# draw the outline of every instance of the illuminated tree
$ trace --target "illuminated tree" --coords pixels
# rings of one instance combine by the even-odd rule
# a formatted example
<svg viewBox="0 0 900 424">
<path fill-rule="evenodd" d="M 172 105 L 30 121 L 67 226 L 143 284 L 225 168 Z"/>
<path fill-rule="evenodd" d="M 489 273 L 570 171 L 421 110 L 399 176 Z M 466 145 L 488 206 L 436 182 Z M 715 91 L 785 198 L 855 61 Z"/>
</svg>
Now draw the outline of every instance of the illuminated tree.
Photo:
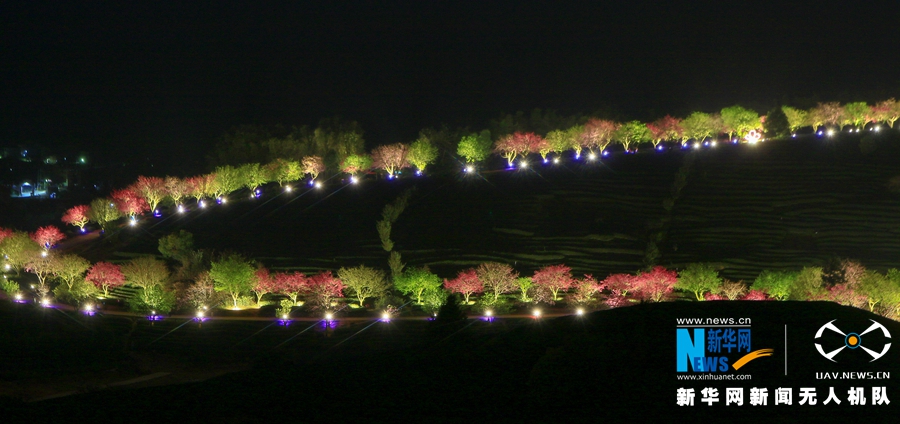
<svg viewBox="0 0 900 424">
<path fill-rule="evenodd" d="M 651 133 L 651 139 L 655 148 L 662 140 L 679 140 L 683 138 L 684 130 L 681 125 L 681 119 L 667 115 L 647 125 L 648 129 Z"/>
<path fill-rule="evenodd" d="M 184 265 L 188 264 L 193 254 L 194 245 L 193 238 L 193 234 L 184 230 L 180 230 L 177 232 L 171 233 L 158 239 L 158 250 L 164 257 L 176 260 L 180 262 Z"/>
<path fill-rule="evenodd" d="M 394 277 L 394 286 L 401 292 L 415 298 L 417 304 L 422 304 L 422 297 L 425 292 L 429 290 L 433 290 L 439 288 L 441 284 L 440 278 L 436 275 L 430 272 L 427 267 L 423 268 L 408 268 L 408 269 L 398 276 Z"/>
<path fill-rule="evenodd" d="M 276 292 L 279 288 L 274 274 L 270 274 L 269 270 L 263 267 L 256 270 L 253 276 L 251 291 L 256 295 L 256 303 L 258 307 L 261 306 L 261 299 L 266 294 Z"/>
<path fill-rule="evenodd" d="M 897 278 L 897 270 L 893 270 L 895 275 L 886 275 L 873 271 L 866 271 L 860 280 L 858 287 L 859 293 L 865 296 L 867 301 L 866 303 L 870 312 L 874 312 L 876 305 L 883 304 L 890 306 L 900 303 L 900 286 L 896 285 L 900 282 Z M 891 276 L 896 278 L 889 278 Z"/>
<path fill-rule="evenodd" d="M 149 313 L 153 312 L 167 314 L 176 306 L 176 300 L 174 292 L 166 290 L 162 285 L 152 285 L 154 286 L 143 287 L 137 292 L 135 296 L 126 300 L 130 308 L 135 311 L 143 313 Z"/>
<path fill-rule="evenodd" d="M 98 262 L 91 267 L 86 275 L 85 280 L 104 292 L 102 296 L 109 297 L 109 290 L 121 286 L 125 284 L 125 276 L 118 265 L 106 262 Z"/>
<path fill-rule="evenodd" d="M 574 140 L 570 139 L 570 135 L 567 131 L 561 130 L 554 130 L 547 134 L 545 138 L 549 151 L 552 152 L 562 153 L 572 147 Z"/>
<path fill-rule="evenodd" d="M 692 292 L 698 301 L 704 300 L 704 293 L 716 290 L 721 284 L 721 280 L 716 269 L 711 264 L 694 263 L 690 264 L 678 274 L 677 281 L 674 288 L 685 291 Z"/>
<path fill-rule="evenodd" d="M 610 307 L 615 307 L 624 305 L 627 301 L 628 293 L 634 290 L 634 282 L 635 276 L 628 274 L 611 274 L 599 283 L 601 290 L 606 290 L 610 293 L 607 297 L 606 302 Z"/>
<path fill-rule="evenodd" d="M 33 241 L 45 249 L 49 249 L 56 245 L 60 241 L 67 237 L 55 226 L 46 226 L 38 228 L 35 232 L 30 235 Z"/>
<path fill-rule="evenodd" d="M 479 279 L 475 269 L 468 269 L 459 272 L 456 278 L 450 280 L 444 279 L 444 288 L 453 293 L 458 293 L 463 295 L 465 304 L 470 304 L 470 297 L 472 294 L 481 293 L 484 291 L 484 285 L 480 279 Z"/>
<path fill-rule="evenodd" d="M 458 145 L 457 154 L 465 158 L 468 164 L 482 161 L 490 155 L 491 147 L 490 132 L 485 130 L 480 133 L 476 134 L 475 133 L 462 137 Z"/>
<path fill-rule="evenodd" d="M 408 146 L 402 143 L 394 143 L 394 144 L 378 146 L 373 150 L 371 154 L 374 168 L 385 170 L 389 175 L 393 175 L 397 171 L 402 168 L 408 166 L 407 158 L 408 150 Z"/>
<path fill-rule="evenodd" d="M 639 143 L 649 141 L 651 136 L 650 132 L 645 124 L 635 120 L 623 124 L 614 132 L 614 137 L 618 142 L 622 144 L 626 151 L 629 149 L 631 143 Z"/>
<path fill-rule="evenodd" d="M 214 175 L 214 180 L 211 187 L 214 197 L 218 197 L 236 191 L 244 185 L 246 180 L 239 169 L 229 165 L 217 167 L 212 175 Z"/>
<path fill-rule="evenodd" d="M 133 217 L 136 215 L 150 210 L 147 201 L 138 193 L 131 189 L 122 189 L 120 190 L 112 190 L 111 197 L 114 204 L 121 214 Z"/>
<path fill-rule="evenodd" d="M 211 268 L 209 272 L 210 277 L 213 279 L 215 290 L 229 294 L 233 301 L 233 307 L 237 309 L 237 300 L 242 294 L 251 291 L 254 277 L 254 270 L 250 263 L 242 257 L 236 254 L 227 254 L 218 260 L 211 263 Z"/>
<path fill-rule="evenodd" d="M 22 268 L 35 257 L 41 255 L 41 246 L 32 240 L 26 232 L 13 232 L 5 237 L 0 242 L 0 257 L 6 258 L 6 262 L 11 267 L 17 270 Z"/>
<path fill-rule="evenodd" d="M 85 226 L 90 220 L 90 215 L 91 211 L 89 205 L 79 205 L 68 209 L 61 219 L 63 223 L 79 227 L 82 232 Z"/>
<path fill-rule="evenodd" d="M 520 293 L 520 300 L 523 302 L 531 302 L 533 299 L 528 295 L 535 290 L 532 290 L 534 286 L 532 277 L 520 277 L 515 280 Z M 541 292 L 538 301 L 549 301 L 549 295 L 545 292 Z"/>
<path fill-rule="evenodd" d="M 91 265 L 86 259 L 74 254 L 65 254 L 54 258 L 51 262 L 52 274 L 65 283 L 70 293 L 73 291 L 73 287 L 76 283 L 84 280 L 83 276 Z"/>
<path fill-rule="evenodd" d="M 407 157 L 407 161 L 419 170 L 424 171 L 426 166 L 432 163 L 437 159 L 438 153 L 437 147 L 433 145 L 428 137 L 421 136 L 410 145 Z"/>
<path fill-rule="evenodd" d="M 332 276 L 331 271 L 324 271 L 308 278 L 307 292 L 310 297 L 310 300 L 313 306 L 319 309 L 328 309 L 332 307 L 335 298 L 343 296 L 343 292 L 344 285 L 340 279 Z"/>
<path fill-rule="evenodd" d="M 163 285 L 169 279 L 169 271 L 164 261 L 158 260 L 151 256 L 142 256 L 133 259 L 120 268 L 125 277 L 126 283 L 133 286 L 144 288 Z"/>
<path fill-rule="evenodd" d="M 736 135 L 741 139 L 750 131 L 760 128 L 760 118 L 758 113 L 752 110 L 736 105 L 724 108 L 720 111 L 724 132 L 727 133 L 730 139 Z"/>
<path fill-rule="evenodd" d="M 206 177 L 201 175 L 202 176 L 196 176 L 185 179 L 186 191 L 185 193 L 186 197 L 195 199 L 196 202 L 199 202 L 205 195 L 205 181 L 204 181 Z"/>
<path fill-rule="evenodd" d="M 868 105 L 864 102 L 853 102 L 845 105 L 841 123 L 845 125 L 853 125 L 860 129 L 864 128 L 870 117 L 871 111 Z"/>
<path fill-rule="evenodd" d="M 494 145 L 494 151 L 506 158 L 509 166 L 512 166 L 514 161 L 517 156 L 527 154 L 530 150 L 532 143 L 532 139 L 537 136 L 532 133 L 524 133 L 518 132 L 501 137 Z"/>
<path fill-rule="evenodd" d="M 543 267 L 535 272 L 532 278 L 534 285 L 539 292 L 548 292 L 553 295 L 548 297 L 550 301 L 559 301 L 558 291 L 566 291 L 574 285 L 574 280 L 571 274 L 571 268 L 562 264 Z M 547 296 L 540 295 L 542 298 Z"/>
<path fill-rule="evenodd" d="M 878 103 L 872 107 L 872 114 L 875 120 L 886 123 L 889 127 L 893 127 L 895 121 L 900 120 L 900 102 L 898 102 L 893 98 Z"/>
<path fill-rule="evenodd" d="M 530 148 L 529 152 L 537 153 L 541 156 L 542 160 L 546 161 L 546 157 L 553 149 L 550 143 L 545 139 L 539 136 L 535 136 L 531 141 Z"/>
<path fill-rule="evenodd" d="M 620 127 L 619 124 L 609 120 L 591 119 L 582 127 L 582 131 L 579 136 L 580 140 L 579 144 L 585 148 L 592 152 L 595 150 L 602 152 L 612 141 Z"/>
<path fill-rule="evenodd" d="M 807 300 L 821 295 L 823 290 L 823 268 L 819 267 L 804 267 L 797 275 L 788 298 L 791 300 Z"/>
<path fill-rule="evenodd" d="M 268 182 L 268 180 L 265 170 L 257 163 L 247 163 L 237 168 L 238 177 L 244 187 L 251 191 L 255 191 L 260 186 Z"/>
<path fill-rule="evenodd" d="M 349 289 L 350 293 L 357 297 L 358 303 L 360 307 L 364 307 L 364 299 L 371 297 L 381 297 L 389 288 L 389 284 L 383 271 L 361 265 L 360 266 L 349 268 L 341 268 L 337 275 L 347 289 Z"/>
<path fill-rule="evenodd" d="M 760 291 L 765 293 L 771 298 L 779 300 L 786 300 L 790 294 L 792 288 L 797 277 L 796 273 L 780 271 L 771 271 L 765 270 L 756 278 L 750 287 L 751 291 Z"/>
<path fill-rule="evenodd" d="M 818 296 L 809 300 L 822 300 L 834 302 L 842 305 L 855 307 L 861 309 L 866 308 L 868 303 L 871 299 L 864 295 L 856 286 L 846 283 L 832 285 L 826 289 Z M 874 304 L 870 304 L 870 311 L 873 311 Z"/>
<path fill-rule="evenodd" d="M 570 296 L 570 302 L 581 305 L 589 305 L 595 302 L 595 296 L 599 293 L 602 288 L 600 284 L 596 281 L 592 275 L 586 274 L 583 279 L 575 281 L 575 290 Z"/>
<path fill-rule="evenodd" d="M 825 125 L 835 127 L 843 121 L 844 109 L 838 102 L 830 102 L 826 103 L 818 103 L 817 106 L 809 111 L 809 119 L 815 131 L 818 126 Z"/>
<path fill-rule="evenodd" d="M 476 274 L 480 280 L 484 283 L 485 291 L 485 303 L 489 305 L 496 304 L 502 294 L 510 292 L 517 288 L 516 280 L 519 274 L 513 270 L 509 265 L 495 262 L 488 262 L 480 264 L 476 269 Z"/>
<path fill-rule="evenodd" d="M 279 186 L 284 186 L 284 182 L 300 180 L 304 172 L 301 163 L 296 161 L 288 160 L 282 158 L 278 158 L 263 167 L 263 172 L 268 180 L 278 182 Z"/>
<path fill-rule="evenodd" d="M 127 189 L 141 196 L 146 201 L 149 210 L 155 210 L 160 202 L 167 196 L 165 180 L 158 177 L 153 177 L 139 176 L 136 182 Z"/>
<path fill-rule="evenodd" d="M 787 118 L 790 130 L 793 132 L 804 126 L 809 125 L 809 117 L 807 111 L 798 109 L 788 106 L 782 106 L 781 109 Z M 814 125 L 813 129 L 816 129 Z"/>
<path fill-rule="evenodd" d="M 167 176 L 165 179 L 165 190 L 169 197 L 171 198 L 175 205 L 181 205 L 183 199 L 188 195 L 189 188 L 186 181 L 176 177 Z"/>
<path fill-rule="evenodd" d="M 632 284 L 636 293 L 637 297 L 644 301 L 660 302 L 672 292 L 677 281 L 677 273 L 660 266 L 655 266 L 650 271 L 641 273 L 633 278 Z"/>
<path fill-rule="evenodd" d="M 354 175 L 360 172 L 367 171 L 372 168 L 373 161 L 370 156 L 362 154 L 363 155 L 351 155 L 346 158 L 341 165 L 342 171 L 351 175 Z"/>
<path fill-rule="evenodd" d="M 193 284 L 186 289 L 184 294 L 185 300 L 191 304 L 195 309 L 202 309 L 211 306 L 218 305 L 222 300 L 222 294 L 215 291 L 214 282 L 209 276 L 208 272 L 203 272 L 197 276 Z"/>
<path fill-rule="evenodd" d="M 701 112 L 694 112 L 682 121 L 681 125 L 684 129 L 684 135 L 697 141 L 701 142 L 707 138 L 717 133 L 718 131 L 716 119 L 714 116 Z"/>
<path fill-rule="evenodd" d="M 318 177 L 320 173 L 324 172 L 326 168 L 323 158 L 320 156 L 307 156 L 302 158 L 301 163 L 301 172 L 304 174 L 308 174 L 310 178 L 314 180 Z"/>
<path fill-rule="evenodd" d="M 759 301 L 772 300 L 767 296 L 765 292 L 758 290 L 749 290 L 739 299 L 742 300 L 755 301 Z"/>
<path fill-rule="evenodd" d="M 1 227 L 0 228 L 0 243 L 2 243 L 4 239 L 5 239 L 13 235 L 15 232 L 14 230 Z"/>
<path fill-rule="evenodd" d="M 50 288 L 47 284 L 47 279 L 53 275 L 55 258 L 49 255 L 33 254 L 27 260 L 24 266 L 25 270 L 35 275 L 38 279 L 39 284 L 37 290 L 41 297 L 46 297 L 50 291 Z"/>
<path fill-rule="evenodd" d="M 108 229 L 110 223 L 120 218 L 121 214 L 119 210 L 112 199 L 100 198 L 92 200 L 90 207 L 90 219 L 98 224 L 104 232 Z"/>
<path fill-rule="evenodd" d="M 305 274 L 298 272 L 294 272 L 290 273 L 276 273 L 275 278 L 276 288 L 275 292 L 286 296 L 291 300 L 294 305 L 298 303 L 298 296 L 309 289 L 308 279 Z"/>
</svg>

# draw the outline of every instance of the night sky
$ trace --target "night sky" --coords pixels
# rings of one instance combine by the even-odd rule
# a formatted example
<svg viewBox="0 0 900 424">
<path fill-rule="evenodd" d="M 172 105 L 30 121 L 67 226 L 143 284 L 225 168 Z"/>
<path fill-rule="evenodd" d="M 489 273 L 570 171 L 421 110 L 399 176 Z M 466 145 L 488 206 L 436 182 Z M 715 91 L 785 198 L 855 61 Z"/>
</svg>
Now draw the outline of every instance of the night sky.
<svg viewBox="0 0 900 424">
<path fill-rule="evenodd" d="M 479 1 L 464 2 L 172 1 L 48 2 L 30 1 L 5 2 L 0 8 L 0 145 L 39 144 L 158 158 L 204 155 L 224 131 L 239 124 L 315 125 L 320 118 L 338 115 L 361 122 L 369 145 L 412 140 L 420 128 L 440 125 L 482 127 L 502 112 L 528 111 L 537 107 L 569 114 L 614 108 L 622 118 L 649 120 L 668 113 L 683 116 L 696 109 L 712 112 L 736 102 L 763 112 L 783 102 L 807 108 L 817 101 L 876 101 L 900 95 L 900 69 L 897 57 L 900 25 L 897 2 L 845 2 L 844 9 L 817 2 L 702 1 L 678 2 L 597 1 L 591 3 Z"/>
</svg>

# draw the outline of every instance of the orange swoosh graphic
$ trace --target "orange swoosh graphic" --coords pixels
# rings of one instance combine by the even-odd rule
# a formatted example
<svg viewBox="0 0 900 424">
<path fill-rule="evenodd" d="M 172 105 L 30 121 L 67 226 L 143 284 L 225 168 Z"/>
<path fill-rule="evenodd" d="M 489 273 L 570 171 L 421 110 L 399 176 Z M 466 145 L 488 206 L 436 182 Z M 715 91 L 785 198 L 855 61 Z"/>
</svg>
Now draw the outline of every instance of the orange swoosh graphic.
<svg viewBox="0 0 900 424">
<path fill-rule="evenodd" d="M 774 349 L 768 348 L 754 351 L 747 354 L 741 358 L 733 364 L 733 369 L 737 370 L 751 361 L 760 357 L 769 356 L 773 356 Z"/>
</svg>

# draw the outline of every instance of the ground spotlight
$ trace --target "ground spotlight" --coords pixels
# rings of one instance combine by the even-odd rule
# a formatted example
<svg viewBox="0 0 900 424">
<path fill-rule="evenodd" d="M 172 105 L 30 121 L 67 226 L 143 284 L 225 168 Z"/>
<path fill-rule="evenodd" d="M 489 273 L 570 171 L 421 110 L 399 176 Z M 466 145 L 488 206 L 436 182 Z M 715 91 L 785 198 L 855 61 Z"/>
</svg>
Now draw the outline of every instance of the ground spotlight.
<svg viewBox="0 0 900 424">
<path fill-rule="evenodd" d="M 534 309 L 532 312 L 532 316 L 535 318 L 540 318 L 542 314 L 542 311 L 539 309 Z"/>
</svg>

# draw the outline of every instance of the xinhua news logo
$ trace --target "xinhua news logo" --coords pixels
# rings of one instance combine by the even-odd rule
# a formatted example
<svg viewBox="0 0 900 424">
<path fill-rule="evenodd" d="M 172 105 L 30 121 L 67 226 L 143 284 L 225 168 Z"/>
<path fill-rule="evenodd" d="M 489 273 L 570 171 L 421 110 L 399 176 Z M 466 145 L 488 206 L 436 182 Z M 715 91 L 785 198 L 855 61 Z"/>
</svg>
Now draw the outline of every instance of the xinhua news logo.
<svg viewBox="0 0 900 424">
<path fill-rule="evenodd" d="M 773 349 L 768 348 L 764 349 L 752 350 L 752 331 L 749 319 L 680 319 L 676 328 L 676 347 L 677 355 L 676 372 L 694 372 L 723 373 L 739 370 L 749 362 L 758 358 L 773 355 Z M 725 324 L 707 324 L 722 322 Z"/>
<path fill-rule="evenodd" d="M 833 362 L 838 362 L 838 359 L 848 358 L 852 355 L 857 355 L 864 351 L 872 359 L 868 362 L 873 362 L 884 356 L 889 350 L 891 346 L 891 334 L 885 326 L 878 322 L 870 319 L 871 325 L 861 332 L 849 331 L 845 332 L 836 326 L 836 320 L 832 320 L 820 327 L 816 333 L 814 344 L 820 355 Z M 835 358 L 846 349 L 848 353 L 837 359 Z M 830 344 L 828 351 L 822 346 Z"/>
</svg>

